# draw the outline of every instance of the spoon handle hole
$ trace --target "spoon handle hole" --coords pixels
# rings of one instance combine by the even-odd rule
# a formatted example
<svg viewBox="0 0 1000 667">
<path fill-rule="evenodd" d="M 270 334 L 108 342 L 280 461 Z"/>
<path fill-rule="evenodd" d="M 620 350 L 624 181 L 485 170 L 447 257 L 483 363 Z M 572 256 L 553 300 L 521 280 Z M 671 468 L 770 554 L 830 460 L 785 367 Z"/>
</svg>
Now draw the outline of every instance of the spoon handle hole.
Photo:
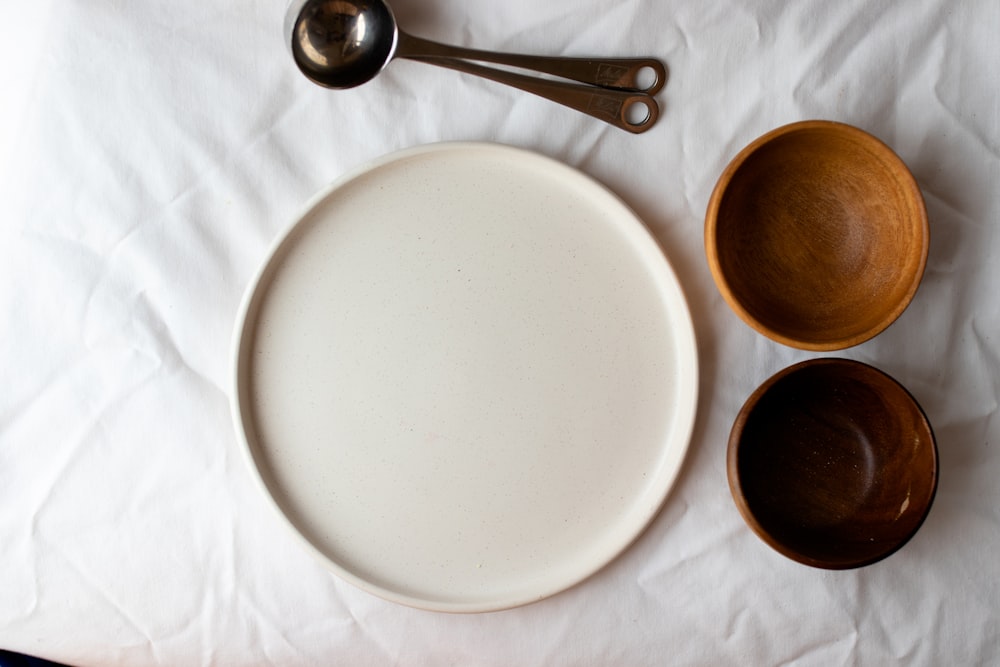
<svg viewBox="0 0 1000 667">
<path fill-rule="evenodd" d="M 635 72 L 633 81 L 635 89 L 648 92 L 661 89 L 666 77 L 662 67 L 656 67 L 652 65 L 644 65 Z"/>
<path fill-rule="evenodd" d="M 636 96 L 625 101 L 622 108 L 622 119 L 627 129 L 634 132 L 646 130 L 655 121 L 659 111 L 653 105 L 651 98 Z"/>
</svg>

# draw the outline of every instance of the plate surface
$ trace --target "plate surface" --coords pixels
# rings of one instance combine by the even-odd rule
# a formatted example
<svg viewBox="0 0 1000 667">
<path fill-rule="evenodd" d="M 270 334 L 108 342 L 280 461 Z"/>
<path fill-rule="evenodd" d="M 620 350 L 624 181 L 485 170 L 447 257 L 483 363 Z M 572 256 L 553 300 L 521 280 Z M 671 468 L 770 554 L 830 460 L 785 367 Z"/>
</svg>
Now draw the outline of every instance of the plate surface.
<svg viewBox="0 0 1000 667">
<path fill-rule="evenodd" d="M 276 245 L 247 292 L 236 331 L 234 416 L 253 469 L 288 524 L 332 571 L 356 586 L 395 602 L 440 611 L 489 611 L 529 603 L 568 588 L 600 569 L 630 544 L 657 513 L 682 464 L 693 426 L 697 391 L 696 348 L 690 314 L 675 275 L 651 235 L 621 201 L 596 182 L 559 162 L 522 150 L 491 144 L 445 143 L 402 151 L 348 174 L 315 198 Z"/>
</svg>

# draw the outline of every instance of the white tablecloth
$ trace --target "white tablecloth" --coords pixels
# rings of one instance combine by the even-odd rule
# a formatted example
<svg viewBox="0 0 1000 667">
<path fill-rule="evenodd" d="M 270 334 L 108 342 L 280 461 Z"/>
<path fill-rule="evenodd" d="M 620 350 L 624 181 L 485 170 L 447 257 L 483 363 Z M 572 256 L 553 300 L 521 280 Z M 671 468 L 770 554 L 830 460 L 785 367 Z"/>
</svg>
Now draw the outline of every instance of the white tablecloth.
<svg viewBox="0 0 1000 667">
<path fill-rule="evenodd" d="M 658 126 L 637 137 L 528 94 L 424 64 L 396 61 L 371 84 L 337 93 L 312 85 L 295 69 L 281 40 L 282 0 L 50 1 L 4 4 L 0 14 L 0 302 L 0 647 L 79 665 L 444 665 L 996 664 L 1000 659 L 1000 261 L 1000 140 L 997 71 L 1000 64 L 1000 5 L 995 0 L 825 1 L 533 0 L 397 0 L 392 4 L 404 29 L 444 41 L 513 52 L 659 56 L 671 69 Z M 231 336 L 240 296 L 271 242 L 311 194 L 350 168 L 395 149 L 444 140 L 486 140 L 532 149 L 578 168 L 609 186 L 639 213 L 663 245 L 688 295 L 699 342 L 701 383 L 697 424 L 682 474 L 657 519 L 630 550 L 580 586 L 528 607 L 492 614 L 448 615 L 393 605 L 341 583 L 300 548 L 254 485 L 234 437 L 228 400 Z M 749 393 L 773 372 L 814 355 L 772 343 L 742 323 L 718 295 L 704 259 L 703 214 L 714 182 L 729 159 L 748 141 L 779 125 L 811 117 L 854 123 L 890 144 L 910 166 L 925 195 L 933 233 L 926 275 L 911 307 L 880 337 L 839 354 L 876 365 L 901 381 L 920 400 L 937 433 L 941 463 L 938 495 L 925 525 L 907 546 L 883 562 L 858 570 L 831 573 L 795 564 L 766 547 L 743 523 L 730 496 L 725 473 L 725 444 L 734 416 Z"/>
</svg>

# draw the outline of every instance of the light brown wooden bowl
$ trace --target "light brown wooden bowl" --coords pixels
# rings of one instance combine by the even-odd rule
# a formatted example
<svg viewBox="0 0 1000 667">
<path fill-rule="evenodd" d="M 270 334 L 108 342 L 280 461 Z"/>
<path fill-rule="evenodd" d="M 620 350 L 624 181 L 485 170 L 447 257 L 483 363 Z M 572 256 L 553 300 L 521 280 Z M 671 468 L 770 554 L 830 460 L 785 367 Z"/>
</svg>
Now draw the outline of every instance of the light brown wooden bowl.
<svg viewBox="0 0 1000 667">
<path fill-rule="evenodd" d="M 807 350 L 838 350 L 862 343 L 884 330 L 905 310 L 917 290 L 925 268 L 929 244 L 928 220 L 919 187 L 903 162 L 883 142 L 853 126 L 827 121 L 806 121 L 781 127 L 757 139 L 739 153 L 724 170 L 711 196 L 706 215 L 705 240 L 708 263 L 718 288 L 733 310 L 755 330 L 783 344 Z"/>
<path fill-rule="evenodd" d="M 929 511 L 937 488 L 938 464 L 936 444 L 930 424 L 914 398 L 899 383 L 875 367 L 844 359 L 820 358 L 794 365 L 773 376 L 752 394 L 737 417 L 728 444 L 727 464 L 730 489 L 740 512 L 753 531 L 778 552 L 801 563 L 827 569 L 846 569 L 871 564 L 895 552 L 915 534 Z"/>
</svg>

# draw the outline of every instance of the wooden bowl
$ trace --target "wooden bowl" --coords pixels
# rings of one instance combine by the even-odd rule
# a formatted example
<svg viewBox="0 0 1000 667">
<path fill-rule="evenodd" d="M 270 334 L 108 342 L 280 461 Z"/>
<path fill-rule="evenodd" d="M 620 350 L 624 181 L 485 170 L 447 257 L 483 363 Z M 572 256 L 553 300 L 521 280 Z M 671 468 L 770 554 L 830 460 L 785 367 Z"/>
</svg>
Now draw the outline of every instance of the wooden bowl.
<svg viewBox="0 0 1000 667">
<path fill-rule="evenodd" d="M 827 121 L 807 121 L 781 127 L 757 139 L 738 154 L 722 173 L 711 197 L 706 216 L 705 241 L 709 266 L 718 287 L 733 310 L 754 329 L 783 344 L 807 350 L 838 350 L 864 342 L 888 327 L 910 303 L 924 272 L 929 243 L 927 214 L 919 188 L 903 162 L 883 142 L 853 126 Z"/>
<path fill-rule="evenodd" d="M 729 439 L 727 464 L 730 488 L 739 510 L 753 531 L 778 552 L 800 563 L 827 569 L 846 569 L 871 564 L 895 552 L 915 534 L 929 511 L 936 490 L 938 474 L 937 450 L 931 426 L 917 402 L 899 383 L 881 371 L 863 363 L 844 359 L 820 358 L 793 365 L 770 378 L 750 396 L 736 420 Z"/>
</svg>

